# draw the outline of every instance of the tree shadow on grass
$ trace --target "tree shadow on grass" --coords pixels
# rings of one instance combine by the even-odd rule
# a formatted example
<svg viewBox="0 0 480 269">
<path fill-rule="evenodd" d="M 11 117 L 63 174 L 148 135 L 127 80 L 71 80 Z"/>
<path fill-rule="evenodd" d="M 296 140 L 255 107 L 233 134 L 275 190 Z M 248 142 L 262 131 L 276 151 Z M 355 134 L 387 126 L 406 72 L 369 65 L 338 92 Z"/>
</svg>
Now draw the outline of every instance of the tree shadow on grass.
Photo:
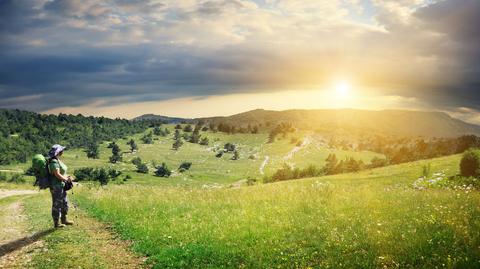
<svg viewBox="0 0 480 269">
<path fill-rule="evenodd" d="M 2 257 L 5 255 L 18 249 L 20 249 L 37 241 L 49 234 L 55 231 L 54 227 L 46 230 L 44 230 L 36 233 L 30 236 L 27 236 L 7 243 L 2 245 L 0 245 L 0 257 Z"/>
</svg>

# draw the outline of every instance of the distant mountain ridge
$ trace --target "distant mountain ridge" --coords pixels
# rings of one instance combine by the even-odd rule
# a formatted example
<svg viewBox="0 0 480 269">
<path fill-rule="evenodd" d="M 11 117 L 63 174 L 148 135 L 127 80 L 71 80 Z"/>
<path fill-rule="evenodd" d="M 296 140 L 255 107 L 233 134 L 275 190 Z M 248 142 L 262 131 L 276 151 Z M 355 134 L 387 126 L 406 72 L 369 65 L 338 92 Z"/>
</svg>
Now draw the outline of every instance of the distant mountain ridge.
<svg viewBox="0 0 480 269">
<path fill-rule="evenodd" d="M 480 126 L 464 122 L 458 119 L 454 118 L 443 112 L 416 111 L 402 110 L 386 110 L 376 111 L 352 109 L 316 109 L 312 110 L 298 109 L 279 111 L 257 109 L 229 116 L 197 118 L 193 119 L 172 118 L 163 116 L 149 115 L 141 116 L 135 120 L 144 118 L 153 119 L 166 119 L 167 122 L 188 122 L 193 123 L 201 120 L 206 122 L 210 122 L 215 124 L 224 123 L 237 126 L 275 124 L 283 122 L 289 122 L 300 128 L 333 130 L 338 129 L 345 129 L 362 130 L 368 132 L 375 132 L 388 135 L 409 136 L 440 137 L 455 137 L 469 134 L 480 135 Z"/>
<path fill-rule="evenodd" d="M 171 117 L 158 115 L 152 114 L 146 114 L 142 115 L 133 119 L 134 121 L 149 120 L 160 120 L 169 123 L 173 123 L 190 122 L 194 120 L 192 119 L 183 118 L 175 117 Z"/>
</svg>

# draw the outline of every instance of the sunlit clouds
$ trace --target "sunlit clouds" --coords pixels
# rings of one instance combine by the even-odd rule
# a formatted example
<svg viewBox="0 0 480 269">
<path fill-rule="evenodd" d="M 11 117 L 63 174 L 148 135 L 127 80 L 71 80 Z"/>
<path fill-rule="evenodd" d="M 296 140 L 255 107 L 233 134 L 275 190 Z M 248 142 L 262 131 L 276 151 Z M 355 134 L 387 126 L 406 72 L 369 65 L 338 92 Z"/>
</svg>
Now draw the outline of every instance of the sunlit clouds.
<svg viewBox="0 0 480 269">
<path fill-rule="evenodd" d="M 0 2 L 0 13 L 2 17 L 0 45 L 0 107 L 17 108 L 49 112 L 67 111 L 129 117 L 139 111 L 137 107 L 148 102 L 152 113 L 197 117 L 208 110 L 210 115 L 224 115 L 255 108 L 281 109 L 286 107 L 305 108 L 349 107 L 373 109 L 392 106 L 400 108 L 454 111 L 464 119 L 474 121 L 477 117 L 470 112 L 462 114 L 462 107 L 474 111 L 480 109 L 480 97 L 476 92 L 480 84 L 480 72 L 477 62 L 480 57 L 479 22 L 480 2 L 475 0 L 405 0 L 399 1 L 377 0 L 333 0 L 303 1 L 284 0 L 136 1 L 111 0 L 105 1 L 79 0 L 8 0 Z M 232 100 L 233 95 L 252 99 L 233 106 L 212 101 Z M 197 100 L 179 110 L 165 108 L 178 104 L 179 100 Z M 392 96 L 404 100 L 416 100 L 416 106 L 410 102 L 388 102 Z M 209 100 L 208 108 L 201 108 L 198 99 Z M 280 98 L 290 98 L 290 93 L 295 96 L 295 103 Z M 313 95 L 322 97 L 320 101 L 311 99 Z"/>
</svg>

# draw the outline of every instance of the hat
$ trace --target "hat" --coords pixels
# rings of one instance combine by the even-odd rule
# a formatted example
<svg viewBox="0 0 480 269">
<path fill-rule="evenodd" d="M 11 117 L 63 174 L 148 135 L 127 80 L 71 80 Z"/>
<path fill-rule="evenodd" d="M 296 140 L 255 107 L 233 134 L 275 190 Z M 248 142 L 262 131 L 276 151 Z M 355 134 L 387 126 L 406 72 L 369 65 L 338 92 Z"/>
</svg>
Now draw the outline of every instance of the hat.
<svg viewBox="0 0 480 269">
<path fill-rule="evenodd" d="M 56 144 L 52 146 L 48 153 L 49 157 L 52 158 L 57 157 L 59 153 L 61 153 L 66 148 L 58 144 Z"/>
</svg>

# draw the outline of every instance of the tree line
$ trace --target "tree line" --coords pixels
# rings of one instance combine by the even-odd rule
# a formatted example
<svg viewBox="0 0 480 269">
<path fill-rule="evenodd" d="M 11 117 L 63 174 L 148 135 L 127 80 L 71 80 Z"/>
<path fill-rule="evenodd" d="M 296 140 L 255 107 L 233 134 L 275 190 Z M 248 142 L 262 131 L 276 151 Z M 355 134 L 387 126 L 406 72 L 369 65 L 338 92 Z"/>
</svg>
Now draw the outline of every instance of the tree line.
<svg viewBox="0 0 480 269">
<path fill-rule="evenodd" d="M 18 110 L 0 109 L 0 165 L 5 165 L 19 162 L 23 163 L 36 153 L 46 153 L 53 144 L 61 144 L 71 148 L 84 148 L 88 155 L 93 158 L 98 156 L 98 144 L 104 141 L 111 141 L 129 136 L 134 134 L 143 132 L 148 128 L 159 123 L 155 121 L 131 121 L 124 119 L 111 119 L 103 117 L 84 116 L 80 114 L 76 115 L 58 114 L 60 115 L 47 115 L 31 112 Z"/>
</svg>

